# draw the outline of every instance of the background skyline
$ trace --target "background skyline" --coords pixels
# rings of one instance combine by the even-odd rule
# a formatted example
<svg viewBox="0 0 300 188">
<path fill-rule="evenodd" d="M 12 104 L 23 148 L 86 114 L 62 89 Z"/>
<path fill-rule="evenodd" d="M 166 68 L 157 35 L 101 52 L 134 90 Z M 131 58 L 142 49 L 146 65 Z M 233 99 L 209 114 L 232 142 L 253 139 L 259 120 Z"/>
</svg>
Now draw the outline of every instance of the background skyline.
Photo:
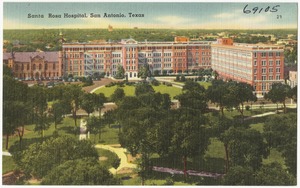
<svg viewBox="0 0 300 188">
<path fill-rule="evenodd" d="M 76 28 L 80 28 L 84 29 L 91 28 L 106 28 L 111 24 L 115 29 L 130 28 L 136 27 L 141 28 L 181 29 L 284 29 L 297 28 L 297 20 L 298 16 L 297 3 L 231 3 L 206 3 L 202 2 L 196 3 L 148 3 L 134 2 L 110 3 L 106 2 L 102 3 L 94 2 L 82 3 L 74 2 L 76 3 L 66 2 L 65 3 L 57 2 L 52 3 L 48 2 L 41 3 L 39 2 L 5 2 L 3 5 L 3 29 L 52 29 L 63 28 L 67 29 Z M 102 17 L 104 13 L 121 13 L 126 14 L 127 18 L 48 18 L 48 13 L 57 14 L 70 13 L 68 14 L 85 13 L 99 13 Z M 261 13 L 249 14 L 243 13 L 243 8 L 248 4 L 248 11 L 257 6 L 261 8 L 272 7 L 276 5 L 280 5 L 277 12 L 265 12 L 264 9 Z M 144 14 L 143 18 L 129 18 L 128 12 Z M 43 14 L 46 18 L 27 18 L 29 14 Z M 278 14 L 281 18 L 277 19 Z"/>
</svg>

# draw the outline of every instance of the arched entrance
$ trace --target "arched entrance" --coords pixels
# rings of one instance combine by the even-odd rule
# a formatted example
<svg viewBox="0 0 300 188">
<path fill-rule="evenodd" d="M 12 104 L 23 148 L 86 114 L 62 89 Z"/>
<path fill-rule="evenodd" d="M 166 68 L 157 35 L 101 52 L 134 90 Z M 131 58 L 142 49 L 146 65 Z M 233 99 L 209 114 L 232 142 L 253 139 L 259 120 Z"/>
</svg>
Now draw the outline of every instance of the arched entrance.
<svg viewBox="0 0 300 188">
<path fill-rule="evenodd" d="M 36 72 L 35 75 L 34 79 L 35 78 L 37 80 L 39 80 L 40 76 L 39 72 Z"/>
</svg>

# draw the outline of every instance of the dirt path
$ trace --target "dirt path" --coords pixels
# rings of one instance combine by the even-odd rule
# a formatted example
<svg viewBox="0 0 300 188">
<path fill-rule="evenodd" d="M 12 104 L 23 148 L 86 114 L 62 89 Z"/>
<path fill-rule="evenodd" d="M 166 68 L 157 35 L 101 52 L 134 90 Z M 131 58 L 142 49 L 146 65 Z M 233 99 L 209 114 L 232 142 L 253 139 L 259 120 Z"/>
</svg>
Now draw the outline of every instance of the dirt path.
<svg viewBox="0 0 300 188">
<path fill-rule="evenodd" d="M 121 159 L 119 167 L 116 169 L 112 168 L 108 170 L 115 175 L 116 171 L 119 172 L 125 169 L 132 169 L 136 168 L 136 164 L 133 164 L 128 162 L 126 154 L 127 150 L 123 148 L 118 145 L 102 145 L 98 144 L 94 147 L 98 148 L 105 149 L 113 152 L 117 154 L 117 156 Z"/>
</svg>

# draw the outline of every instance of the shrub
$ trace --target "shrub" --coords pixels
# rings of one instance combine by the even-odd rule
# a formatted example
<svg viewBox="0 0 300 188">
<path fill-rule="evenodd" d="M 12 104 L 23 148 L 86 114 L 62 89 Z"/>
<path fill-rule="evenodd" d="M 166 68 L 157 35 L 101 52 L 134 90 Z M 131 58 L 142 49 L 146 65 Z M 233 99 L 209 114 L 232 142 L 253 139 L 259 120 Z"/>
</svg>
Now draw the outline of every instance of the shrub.
<svg viewBox="0 0 300 188">
<path fill-rule="evenodd" d="M 244 107 L 246 108 L 245 109 L 248 111 L 250 110 L 250 106 L 248 105 Z"/>
<path fill-rule="evenodd" d="M 160 84 L 160 82 L 154 79 L 155 80 L 152 80 L 151 84 L 154 86 L 159 86 Z"/>
</svg>

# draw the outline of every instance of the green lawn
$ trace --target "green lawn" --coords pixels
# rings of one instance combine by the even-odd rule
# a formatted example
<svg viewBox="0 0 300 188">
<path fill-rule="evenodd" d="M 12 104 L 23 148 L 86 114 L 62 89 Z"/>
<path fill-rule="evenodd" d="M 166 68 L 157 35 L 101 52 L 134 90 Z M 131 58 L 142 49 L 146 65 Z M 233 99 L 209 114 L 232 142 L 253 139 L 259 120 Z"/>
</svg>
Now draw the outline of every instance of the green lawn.
<svg viewBox="0 0 300 188">
<path fill-rule="evenodd" d="M 61 124 L 57 125 L 57 130 L 59 135 L 63 135 L 67 134 L 75 136 L 74 135 L 74 130 L 75 126 L 74 125 L 74 121 L 72 118 L 66 117 Z M 25 127 L 25 131 L 23 139 L 23 143 L 24 142 L 28 144 L 33 143 L 39 140 L 41 140 L 41 136 L 38 132 L 34 132 L 34 129 L 35 125 L 33 124 L 31 125 L 26 125 Z M 46 138 L 52 136 L 55 129 L 54 124 L 50 124 L 52 125 L 48 129 L 44 131 L 44 137 Z M 9 141 L 9 147 L 16 142 L 20 141 L 19 140 L 19 137 L 16 135 L 12 136 L 10 136 Z M 3 140 L 2 150 L 5 151 L 7 151 L 5 149 L 6 137 L 4 137 Z M 78 119 L 77 121 L 78 127 L 79 125 L 80 119 Z"/>
<path fill-rule="evenodd" d="M 182 90 L 181 89 L 176 87 L 167 86 L 160 84 L 162 85 L 156 86 L 152 86 L 156 92 L 160 92 L 160 93 L 164 94 L 166 93 L 170 95 L 171 99 L 175 98 L 173 97 L 182 93 Z"/>
<path fill-rule="evenodd" d="M 287 168 L 285 164 L 284 158 L 282 156 L 281 152 L 277 151 L 277 149 L 273 148 L 270 151 L 270 155 L 265 159 L 263 159 L 263 164 L 269 164 L 275 162 L 277 162 L 282 165 L 282 166 L 285 170 Z"/>
<path fill-rule="evenodd" d="M 114 125 L 111 125 L 110 129 L 109 126 L 105 126 L 102 130 L 101 139 L 99 139 L 99 135 L 90 134 L 90 140 L 95 143 L 108 144 L 119 144 L 118 134 L 119 132 L 118 126 Z"/>
<path fill-rule="evenodd" d="M 250 128 L 258 131 L 261 133 L 263 133 L 263 131 L 264 123 L 257 123 L 256 124 L 252 124 L 251 123 Z"/>
<path fill-rule="evenodd" d="M 100 157 L 105 157 L 108 159 L 101 161 L 100 160 L 100 164 L 108 168 L 108 169 L 112 167 L 112 164 L 115 159 L 119 157 L 114 153 L 108 150 L 104 149 L 97 148 L 97 151 Z"/>
<path fill-rule="evenodd" d="M 222 158 L 222 160 L 225 156 L 224 144 L 217 138 L 211 138 L 210 141 L 211 142 L 209 146 L 208 145 L 208 150 L 206 151 L 205 156 L 207 158 Z"/>
<path fill-rule="evenodd" d="M 197 82 L 204 87 L 206 89 L 213 84 L 210 82 L 206 82 L 200 81 L 202 82 Z"/>
<path fill-rule="evenodd" d="M 15 169 L 16 165 L 13 160 L 11 156 L 2 156 L 2 174 L 4 174 L 8 172 L 13 171 Z"/>
<path fill-rule="evenodd" d="M 119 86 L 115 85 L 116 86 L 108 87 L 104 87 L 100 88 L 95 91 L 96 94 L 102 93 L 106 96 L 104 97 L 110 97 Z M 124 91 L 126 96 L 134 96 L 135 88 L 134 86 L 129 86 L 127 85 L 123 87 L 119 87 L 122 88 Z"/>
<path fill-rule="evenodd" d="M 173 97 L 181 93 L 181 89 L 179 88 L 167 86 L 160 84 L 162 85 L 156 86 L 152 86 L 156 92 L 159 92 L 163 94 L 166 93 L 170 95 L 171 99 L 173 99 Z M 120 86 L 114 86 L 110 87 L 104 87 L 100 88 L 94 92 L 97 93 L 95 94 L 102 93 L 107 97 L 110 97 L 114 92 L 117 87 L 119 87 Z M 135 88 L 134 86 L 127 86 L 127 85 L 123 87 L 120 87 L 121 88 L 124 90 L 126 96 L 134 96 Z"/>
</svg>

